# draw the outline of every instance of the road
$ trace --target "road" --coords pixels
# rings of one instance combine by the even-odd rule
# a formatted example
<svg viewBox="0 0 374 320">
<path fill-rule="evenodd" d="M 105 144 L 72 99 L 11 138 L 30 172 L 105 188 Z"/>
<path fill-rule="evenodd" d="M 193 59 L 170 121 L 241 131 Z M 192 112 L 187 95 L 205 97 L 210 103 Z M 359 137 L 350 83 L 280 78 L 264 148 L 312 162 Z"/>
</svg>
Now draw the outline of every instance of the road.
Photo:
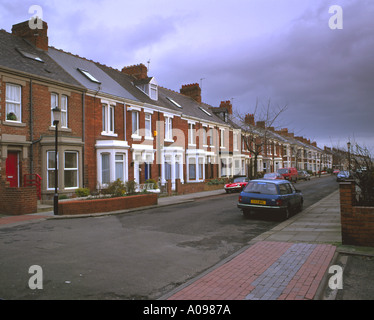
<svg viewBox="0 0 374 320">
<path fill-rule="evenodd" d="M 66 299 L 127 299 L 156 299 L 201 273 L 242 248 L 253 238 L 277 225 L 280 220 L 273 217 L 253 217 L 246 220 L 236 206 L 238 194 L 207 198 L 185 204 L 134 212 L 120 215 L 78 219 L 48 220 L 0 229 L 0 299 L 49 299 L 53 300 Z M 306 207 L 336 190 L 338 186 L 333 177 L 325 177 L 297 183 L 296 187 L 304 192 Z M 28 283 L 33 274 L 28 272 L 31 265 L 39 265 L 42 269 L 42 289 L 30 290 Z"/>
</svg>

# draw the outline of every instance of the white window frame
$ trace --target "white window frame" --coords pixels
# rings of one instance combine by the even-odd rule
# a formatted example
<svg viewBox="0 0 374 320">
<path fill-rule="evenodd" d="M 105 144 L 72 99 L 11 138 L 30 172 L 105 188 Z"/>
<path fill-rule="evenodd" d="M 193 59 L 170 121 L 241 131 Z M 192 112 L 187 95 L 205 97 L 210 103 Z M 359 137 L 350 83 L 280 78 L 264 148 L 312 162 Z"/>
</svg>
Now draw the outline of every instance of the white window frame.
<svg viewBox="0 0 374 320">
<path fill-rule="evenodd" d="M 189 146 L 196 146 L 195 127 L 194 129 L 195 123 L 191 122 L 189 122 L 188 125 L 189 126 L 188 133 L 189 137 L 188 138 L 188 142 Z"/>
<path fill-rule="evenodd" d="M 64 154 L 64 189 L 68 190 L 75 189 L 79 188 L 79 153 L 76 151 L 65 151 Z M 65 171 L 75 171 L 76 173 L 76 180 L 77 184 L 76 186 L 66 187 L 65 176 Z M 76 156 L 76 167 L 72 168 L 66 168 L 66 155 L 69 154 L 75 154 Z"/>
<path fill-rule="evenodd" d="M 152 139 L 153 139 L 152 134 L 152 115 L 149 113 L 145 113 L 145 138 Z"/>
<path fill-rule="evenodd" d="M 119 136 L 115 133 L 115 106 L 111 104 L 106 103 L 102 103 L 102 130 L 101 135 L 115 136 L 115 137 Z"/>
<path fill-rule="evenodd" d="M 101 153 L 100 154 L 100 169 L 99 167 L 100 173 L 100 182 L 102 186 L 107 186 L 111 181 L 111 154 L 108 152 L 103 152 Z M 108 171 L 109 181 L 103 181 L 103 155 L 108 156 L 108 165 L 109 163 Z"/>
<path fill-rule="evenodd" d="M 68 96 L 63 94 L 61 96 L 57 93 L 52 91 L 51 96 L 51 126 L 54 127 L 53 108 L 57 108 L 61 105 L 60 109 L 61 111 L 60 118 L 61 116 L 60 123 L 61 128 L 68 128 Z M 53 102 L 53 97 L 55 97 L 54 101 Z"/>
<path fill-rule="evenodd" d="M 49 175 L 50 171 L 52 171 L 54 175 L 54 171 L 56 170 L 56 166 L 58 169 L 58 163 L 59 159 L 58 154 L 57 152 L 57 167 L 55 162 L 55 168 L 50 168 L 49 165 L 49 159 L 51 154 L 53 157 L 53 161 L 55 161 L 55 151 L 53 150 L 50 151 L 47 151 L 47 160 L 46 164 L 47 172 L 47 190 L 54 190 L 55 186 L 49 187 L 50 180 L 49 179 Z"/>
<path fill-rule="evenodd" d="M 22 86 L 20 85 L 15 84 L 11 83 L 6 83 L 6 105 L 5 120 L 10 122 L 21 123 L 22 121 Z M 10 100 L 8 97 L 8 93 L 7 93 L 10 87 L 16 88 L 19 92 L 19 101 L 14 100 Z M 18 120 L 9 120 L 8 121 L 7 116 L 10 112 L 12 112 L 16 115 L 17 119 Z M 10 111 L 10 106 L 8 105 L 14 105 L 14 108 L 19 109 Z"/>
<path fill-rule="evenodd" d="M 68 128 L 68 96 L 64 95 L 61 95 L 61 127 L 64 128 Z"/>
<path fill-rule="evenodd" d="M 225 129 L 220 129 L 220 147 L 221 149 L 225 149 Z"/>
<path fill-rule="evenodd" d="M 132 133 L 131 138 L 136 139 L 141 139 L 140 132 L 140 121 L 139 123 L 140 115 L 140 111 L 136 110 L 132 110 L 131 113 L 131 131 Z M 134 124 L 134 116 L 135 118 L 135 127 Z"/>
<path fill-rule="evenodd" d="M 158 99 L 158 88 L 156 84 L 154 84 L 150 83 L 149 88 L 149 95 L 151 99 L 157 101 Z"/>
<path fill-rule="evenodd" d="M 115 172 L 115 179 L 119 179 L 118 178 L 123 182 L 125 182 L 125 172 L 126 158 L 126 154 L 117 152 L 116 154 L 115 152 L 115 160 L 114 158 L 115 166 L 114 168 Z M 118 177 L 117 170 L 117 164 L 119 164 L 119 162 L 122 166 L 122 171 L 123 173 L 121 177 Z M 121 156 L 122 158 L 121 160 L 117 160 L 117 156 Z"/>
<path fill-rule="evenodd" d="M 174 142 L 173 137 L 172 119 L 172 117 L 166 116 L 165 117 L 165 141 L 168 142 Z"/>
</svg>

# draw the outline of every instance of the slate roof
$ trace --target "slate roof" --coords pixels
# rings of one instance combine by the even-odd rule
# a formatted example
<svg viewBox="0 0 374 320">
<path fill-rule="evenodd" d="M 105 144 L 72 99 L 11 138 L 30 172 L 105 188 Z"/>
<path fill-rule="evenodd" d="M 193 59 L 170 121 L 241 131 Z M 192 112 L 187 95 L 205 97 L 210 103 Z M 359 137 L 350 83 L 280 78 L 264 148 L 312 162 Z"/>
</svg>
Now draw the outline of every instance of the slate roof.
<svg viewBox="0 0 374 320">
<path fill-rule="evenodd" d="M 122 86 L 119 84 L 93 62 L 87 59 L 50 47 L 48 53 L 49 56 L 53 59 L 77 81 L 89 90 L 96 91 L 127 99 L 136 101 L 139 100 Z M 101 83 L 99 83 L 92 81 L 86 76 L 79 69 L 86 71 Z"/>
<path fill-rule="evenodd" d="M 147 104 L 157 106 L 168 109 L 172 112 L 180 114 L 183 116 L 196 118 L 210 122 L 215 122 L 221 124 L 226 124 L 220 118 L 213 114 L 208 105 L 204 104 L 200 104 L 190 97 L 186 96 L 174 91 L 158 86 L 158 100 L 152 100 L 149 96 L 135 86 L 140 82 L 135 78 L 120 71 L 97 63 L 97 66 L 107 73 L 111 77 L 128 91 L 140 101 Z M 174 100 L 181 108 L 175 105 L 170 99 Z M 147 79 L 152 79 L 152 77 L 148 77 Z M 202 111 L 200 108 L 204 109 L 206 111 Z M 210 117 L 207 112 L 212 115 Z"/>
<path fill-rule="evenodd" d="M 0 30 L 0 66 L 18 71 L 39 77 L 45 78 L 56 81 L 75 86 L 82 87 L 80 83 L 73 78 L 42 50 L 37 49 L 31 44 L 28 41 L 9 33 L 4 30 Z M 21 53 L 22 51 L 40 58 L 43 61 L 39 61 L 26 57 Z"/>
</svg>

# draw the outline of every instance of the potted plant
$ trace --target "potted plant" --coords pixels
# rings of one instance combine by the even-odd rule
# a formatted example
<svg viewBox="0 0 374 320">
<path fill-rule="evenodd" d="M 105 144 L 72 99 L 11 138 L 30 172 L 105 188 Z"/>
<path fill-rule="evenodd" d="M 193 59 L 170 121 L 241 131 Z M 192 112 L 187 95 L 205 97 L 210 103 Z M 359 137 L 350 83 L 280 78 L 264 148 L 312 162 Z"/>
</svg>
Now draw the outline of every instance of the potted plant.
<svg viewBox="0 0 374 320">
<path fill-rule="evenodd" d="M 7 120 L 13 121 L 17 121 L 17 117 L 15 113 L 11 112 L 7 114 Z"/>
</svg>

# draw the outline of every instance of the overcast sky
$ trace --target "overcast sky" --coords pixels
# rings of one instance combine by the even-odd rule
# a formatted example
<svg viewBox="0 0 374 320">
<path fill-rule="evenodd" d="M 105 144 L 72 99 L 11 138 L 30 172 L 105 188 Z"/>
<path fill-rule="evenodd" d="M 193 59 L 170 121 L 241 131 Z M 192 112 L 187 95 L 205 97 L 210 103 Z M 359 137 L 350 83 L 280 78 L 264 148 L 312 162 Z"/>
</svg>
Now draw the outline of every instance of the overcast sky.
<svg viewBox="0 0 374 320">
<path fill-rule="evenodd" d="M 141 0 L 49 1 L 2 0 L 0 4 L 0 27 L 10 32 L 12 25 L 29 19 L 35 12 L 29 13 L 30 6 L 36 4 L 42 8 L 43 18 L 48 24 L 49 45 L 116 68 L 142 63 L 149 66 L 149 75 L 154 76 L 161 86 L 178 91 L 183 84 L 201 83 L 203 101 L 214 106 L 225 100 L 232 100 L 235 109 L 242 113 L 253 113 L 257 100 L 260 105 L 267 105 L 269 99 L 273 108 L 288 106 L 276 126 L 286 127 L 297 135 L 316 141 L 319 147 L 326 145 L 346 148 L 346 143 L 350 139 L 368 147 L 374 153 L 374 0 L 171 0 Z M 341 20 L 336 11 L 329 13 L 329 7 L 339 5 L 343 13 Z M 335 25 L 342 21 L 342 29 L 330 29 L 331 22 Z"/>
</svg>

